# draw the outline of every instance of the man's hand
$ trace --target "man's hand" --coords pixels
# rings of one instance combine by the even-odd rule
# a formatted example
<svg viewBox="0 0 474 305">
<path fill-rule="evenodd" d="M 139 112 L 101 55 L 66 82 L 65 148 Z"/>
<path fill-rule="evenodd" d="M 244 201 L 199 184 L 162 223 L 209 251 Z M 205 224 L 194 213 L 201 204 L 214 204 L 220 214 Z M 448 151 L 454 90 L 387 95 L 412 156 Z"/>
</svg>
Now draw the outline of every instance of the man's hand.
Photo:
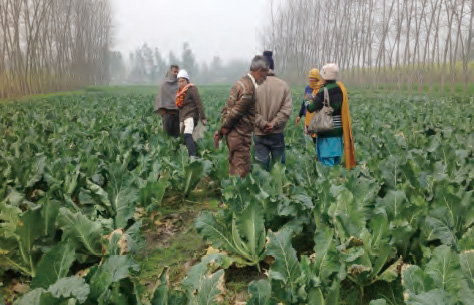
<svg viewBox="0 0 474 305">
<path fill-rule="evenodd" d="M 300 121 L 301 121 L 301 117 L 299 116 L 296 118 L 295 125 L 299 125 Z"/>
<path fill-rule="evenodd" d="M 265 133 L 269 133 L 273 132 L 273 128 L 274 128 L 273 124 L 269 122 L 268 121 L 265 125 L 263 132 Z"/>
<path fill-rule="evenodd" d="M 214 148 L 217 149 L 219 148 L 219 142 L 220 142 L 222 138 L 222 134 L 218 131 L 216 131 L 214 135 Z"/>
<path fill-rule="evenodd" d="M 305 100 L 308 100 L 309 98 L 309 93 L 306 93 L 304 97 Z"/>
<path fill-rule="evenodd" d="M 202 121 L 201 121 L 204 126 L 208 125 L 207 124 L 207 120 L 206 119 L 202 119 Z"/>
</svg>

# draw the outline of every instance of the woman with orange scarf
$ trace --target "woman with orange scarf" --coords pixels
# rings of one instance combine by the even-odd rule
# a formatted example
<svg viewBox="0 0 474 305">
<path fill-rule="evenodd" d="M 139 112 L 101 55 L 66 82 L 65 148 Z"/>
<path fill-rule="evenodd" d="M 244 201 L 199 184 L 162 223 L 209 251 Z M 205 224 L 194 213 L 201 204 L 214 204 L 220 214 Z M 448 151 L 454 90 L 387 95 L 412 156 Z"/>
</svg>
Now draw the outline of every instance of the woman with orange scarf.
<svg viewBox="0 0 474 305">
<path fill-rule="evenodd" d="M 311 113 L 322 109 L 324 101 L 324 88 L 328 89 L 330 105 L 334 110 L 333 114 L 334 126 L 332 130 L 322 133 L 317 133 L 317 152 L 319 161 L 323 164 L 329 166 L 339 165 L 344 154 L 346 168 L 350 169 L 356 166 L 354 142 L 352 131 L 347 91 L 342 82 L 336 82 L 339 74 L 339 67 L 335 64 L 326 64 L 321 71 L 321 76 L 326 81 L 324 85 L 311 101 L 307 103 L 307 110 Z"/>
<path fill-rule="evenodd" d="M 199 120 L 201 120 L 203 125 L 207 123 L 201 99 L 196 86 L 190 82 L 190 77 L 186 70 L 180 70 L 177 76 L 179 89 L 176 95 L 176 105 L 179 110 L 179 118 L 182 132 L 184 133 L 184 137 L 188 151 L 190 156 L 198 157 L 196 146 L 193 137 L 194 130 L 197 125 Z"/>
<path fill-rule="evenodd" d="M 304 129 L 306 134 L 308 134 L 308 127 L 314 114 L 315 113 L 310 113 L 306 111 L 306 102 L 310 100 L 319 92 L 320 88 L 322 88 L 324 84 L 324 80 L 321 78 L 320 73 L 318 69 L 314 68 L 309 73 L 309 85 L 305 89 L 305 93 L 303 101 L 297 118 L 296 119 L 296 125 L 298 125 L 300 121 L 303 116 L 305 117 L 304 122 Z M 312 138 L 314 143 L 316 143 L 316 134 L 309 134 Z"/>
</svg>

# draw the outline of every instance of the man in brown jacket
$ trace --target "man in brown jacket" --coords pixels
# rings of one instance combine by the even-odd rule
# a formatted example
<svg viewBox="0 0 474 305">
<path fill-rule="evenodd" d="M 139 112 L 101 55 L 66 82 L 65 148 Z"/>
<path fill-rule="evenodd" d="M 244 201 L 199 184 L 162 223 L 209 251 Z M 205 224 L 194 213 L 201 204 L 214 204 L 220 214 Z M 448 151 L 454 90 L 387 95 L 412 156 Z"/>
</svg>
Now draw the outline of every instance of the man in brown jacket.
<svg viewBox="0 0 474 305">
<path fill-rule="evenodd" d="M 282 80 L 276 77 L 274 73 L 274 64 L 271 51 L 265 51 L 264 55 L 269 63 L 270 71 L 264 84 L 257 89 L 256 94 L 256 117 L 254 133 L 255 157 L 256 161 L 262 165 L 265 169 L 269 170 L 270 164 L 270 155 L 273 162 L 278 162 L 285 163 L 285 155 L 284 151 L 285 147 L 284 136 L 283 132 L 292 110 L 292 100 L 290 87 Z"/>
<path fill-rule="evenodd" d="M 234 84 L 231 90 L 229 99 L 226 105 L 222 111 L 222 125 L 215 134 L 215 141 L 219 141 L 225 135 L 229 152 L 229 158 L 230 174 L 244 177 L 250 172 L 251 158 L 250 150 L 251 146 L 251 135 L 254 129 L 255 123 L 255 91 L 258 86 L 264 83 L 269 68 L 266 59 L 262 56 L 255 56 L 252 60 L 249 73 Z"/>
</svg>

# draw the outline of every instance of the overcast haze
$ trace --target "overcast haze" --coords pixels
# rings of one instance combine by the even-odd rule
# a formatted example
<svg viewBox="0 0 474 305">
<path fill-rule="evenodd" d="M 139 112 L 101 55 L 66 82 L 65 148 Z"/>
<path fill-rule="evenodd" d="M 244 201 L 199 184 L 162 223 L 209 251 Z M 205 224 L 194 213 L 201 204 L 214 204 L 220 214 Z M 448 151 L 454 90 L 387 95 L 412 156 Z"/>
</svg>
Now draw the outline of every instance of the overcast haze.
<svg viewBox="0 0 474 305">
<path fill-rule="evenodd" d="M 173 49 L 176 55 L 181 55 L 183 42 L 188 42 L 198 61 L 211 61 L 214 55 L 220 56 L 222 60 L 227 61 L 231 59 L 250 59 L 254 55 L 263 51 L 258 48 L 258 34 L 268 15 L 266 11 L 268 4 L 268 0 L 240 0 L 236 1 L 224 0 L 132 0 L 112 0 L 114 17 L 114 49 L 124 52 L 126 55 L 145 43 L 152 47 L 158 47 L 161 53 L 167 58 L 169 50 Z"/>
</svg>

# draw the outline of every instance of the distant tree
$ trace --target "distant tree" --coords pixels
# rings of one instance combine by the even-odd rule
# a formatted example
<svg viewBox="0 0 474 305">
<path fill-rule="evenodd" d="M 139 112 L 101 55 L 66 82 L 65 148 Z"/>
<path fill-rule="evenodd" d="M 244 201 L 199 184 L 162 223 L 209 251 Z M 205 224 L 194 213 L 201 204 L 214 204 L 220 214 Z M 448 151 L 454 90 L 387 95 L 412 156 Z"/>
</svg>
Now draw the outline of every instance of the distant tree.
<svg viewBox="0 0 474 305">
<path fill-rule="evenodd" d="M 169 52 L 168 59 L 169 57 L 168 64 L 171 65 L 179 65 L 181 64 L 179 59 L 178 58 L 171 49 Z"/>
<path fill-rule="evenodd" d="M 195 57 L 188 43 L 186 41 L 183 45 L 182 59 L 181 62 L 182 68 L 187 70 L 189 74 L 193 77 L 197 76 L 198 72 L 198 68 L 196 62 Z"/>
<path fill-rule="evenodd" d="M 126 66 L 123 59 L 122 53 L 119 51 L 111 51 L 109 57 L 109 69 L 110 79 L 111 83 L 116 84 L 120 84 L 124 82 L 126 78 Z"/>
</svg>

